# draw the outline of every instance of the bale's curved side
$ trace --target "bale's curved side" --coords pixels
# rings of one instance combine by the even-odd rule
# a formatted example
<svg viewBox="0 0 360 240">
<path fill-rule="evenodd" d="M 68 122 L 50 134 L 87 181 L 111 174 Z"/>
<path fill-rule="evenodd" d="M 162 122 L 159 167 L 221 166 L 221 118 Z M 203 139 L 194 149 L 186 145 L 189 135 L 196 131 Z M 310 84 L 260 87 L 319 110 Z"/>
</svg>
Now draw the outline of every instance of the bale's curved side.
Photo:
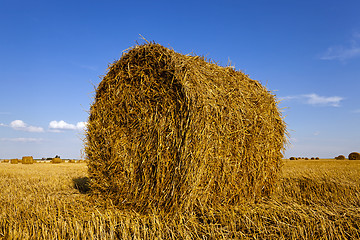
<svg viewBox="0 0 360 240">
<path fill-rule="evenodd" d="M 90 111 L 85 151 L 87 157 L 92 190 L 111 197 L 117 203 L 125 205 L 129 204 L 141 210 L 150 207 L 191 207 L 194 203 L 211 204 L 219 204 L 235 203 L 246 197 L 263 196 L 269 194 L 273 188 L 281 163 L 282 151 L 284 147 L 286 128 L 278 109 L 276 97 L 258 82 L 250 79 L 247 75 L 229 68 L 221 67 L 196 56 L 182 55 L 157 44 L 147 44 L 134 47 L 119 60 L 109 67 L 109 71 L 97 88 L 95 100 Z"/>
</svg>

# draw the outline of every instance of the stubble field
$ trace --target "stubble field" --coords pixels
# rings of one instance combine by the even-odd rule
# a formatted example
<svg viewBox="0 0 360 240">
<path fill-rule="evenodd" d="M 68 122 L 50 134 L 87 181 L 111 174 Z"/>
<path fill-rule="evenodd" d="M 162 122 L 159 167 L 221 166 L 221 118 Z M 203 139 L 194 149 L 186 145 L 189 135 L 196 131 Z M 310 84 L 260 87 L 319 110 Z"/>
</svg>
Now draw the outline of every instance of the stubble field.
<svg viewBox="0 0 360 240">
<path fill-rule="evenodd" d="M 39 163 L 31 165 L 0 163 L 0 239 L 360 239 L 360 161 L 336 160 L 300 160 L 294 161 L 284 160 L 283 170 L 276 190 L 270 199 L 265 199 L 257 203 L 246 203 L 228 208 L 185 213 L 169 214 L 155 210 L 145 216 L 132 211 L 119 209 L 108 202 L 92 197 L 87 186 L 87 166 L 83 163 L 77 164 L 63 163 L 59 164 Z"/>
</svg>

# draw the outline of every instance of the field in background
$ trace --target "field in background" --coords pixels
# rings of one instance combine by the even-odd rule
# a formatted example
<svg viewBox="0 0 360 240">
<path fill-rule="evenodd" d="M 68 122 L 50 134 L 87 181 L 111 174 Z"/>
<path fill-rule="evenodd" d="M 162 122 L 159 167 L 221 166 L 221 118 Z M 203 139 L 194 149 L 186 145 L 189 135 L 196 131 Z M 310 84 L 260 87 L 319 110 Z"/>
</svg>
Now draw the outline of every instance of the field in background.
<svg viewBox="0 0 360 240">
<path fill-rule="evenodd" d="M 232 239 L 360 239 L 360 161 L 338 160 L 300 160 L 294 161 L 284 160 L 283 173 L 276 190 L 271 198 L 257 203 L 210 211 L 201 211 L 190 213 L 180 213 L 170 216 L 165 213 L 154 210 L 152 214 L 142 215 L 131 211 L 118 209 L 110 204 L 88 196 L 86 163 L 78 164 L 63 163 L 59 164 L 39 163 L 31 165 L 0 163 L 0 239 Z"/>
</svg>

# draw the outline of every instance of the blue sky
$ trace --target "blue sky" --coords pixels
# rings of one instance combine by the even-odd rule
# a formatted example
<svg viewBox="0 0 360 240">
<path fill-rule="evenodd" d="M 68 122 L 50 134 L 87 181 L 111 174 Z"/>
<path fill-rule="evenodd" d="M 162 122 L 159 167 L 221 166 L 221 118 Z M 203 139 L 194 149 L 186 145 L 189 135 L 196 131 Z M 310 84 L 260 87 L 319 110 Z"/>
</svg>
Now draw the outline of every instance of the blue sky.
<svg viewBox="0 0 360 240">
<path fill-rule="evenodd" d="M 80 158 L 83 145 L 83 128 L 88 116 L 89 107 L 93 100 L 94 88 L 101 80 L 101 76 L 105 74 L 108 64 L 120 58 L 124 50 L 142 41 L 138 34 L 183 54 L 193 53 L 206 56 L 225 66 L 230 61 L 234 66 L 265 85 L 282 100 L 281 104 L 290 135 L 290 145 L 285 153 L 286 157 L 295 156 L 331 158 L 340 154 L 346 155 L 353 151 L 360 151 L 360 100 L 359 95 L 360 77 L 360 2 L 356 0 L 344 1 L 321 0 L 317 1 L 273 1 L 269 0 L 239 1 L 121 1 L 67 1 L 48 1 L 0 0 L 0 158 L 12 158 L 31 155 L 37 158 L 59 155 L 64 158 Z"/>
</svg>

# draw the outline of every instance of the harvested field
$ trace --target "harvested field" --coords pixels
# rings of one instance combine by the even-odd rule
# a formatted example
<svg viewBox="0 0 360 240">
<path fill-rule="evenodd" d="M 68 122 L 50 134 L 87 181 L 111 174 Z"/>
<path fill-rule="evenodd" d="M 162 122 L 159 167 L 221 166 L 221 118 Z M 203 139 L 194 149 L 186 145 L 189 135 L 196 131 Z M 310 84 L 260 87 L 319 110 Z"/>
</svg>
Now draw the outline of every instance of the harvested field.
<svg viewBox="0 0 360 240">
<path fill-rule="evenodd" d="M 169 216 L 166 212 L 154 210 L 146 215 L 127 210 L 122 210 L 107 202 L 89 196 L 88 175 L 86 164 L 35 164 L 31 165 L 13 164 L 0 164 L 0 239 L 149 239 L 360 239 L 360 161 L 342 160 L 319 160 L 315 161 L 300 160 L 296 161 L 285 160 L 279 183 L 270 198 L 254 203 L 244 203 L 239 205 L 208 211 L 200 208 L 192 212 L 180 212 Z"/>
</svg>

